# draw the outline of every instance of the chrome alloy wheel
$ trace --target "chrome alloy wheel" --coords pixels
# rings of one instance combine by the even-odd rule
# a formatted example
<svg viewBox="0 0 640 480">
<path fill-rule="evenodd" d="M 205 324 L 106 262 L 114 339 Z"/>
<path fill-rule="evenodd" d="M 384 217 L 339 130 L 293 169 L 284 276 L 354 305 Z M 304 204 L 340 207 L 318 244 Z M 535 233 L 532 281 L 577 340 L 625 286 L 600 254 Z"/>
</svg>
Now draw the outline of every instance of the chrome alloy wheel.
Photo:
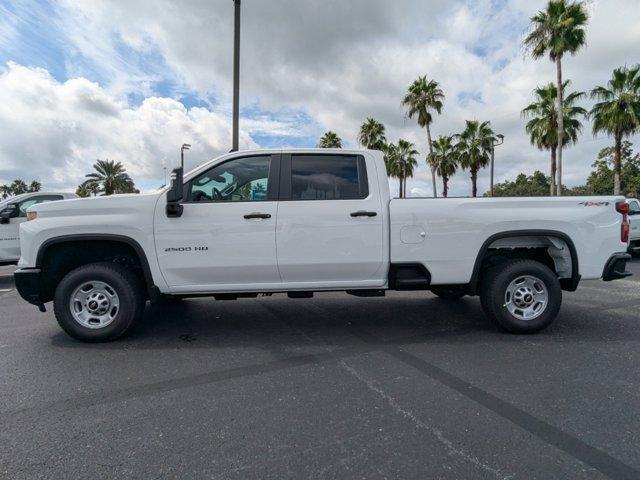
<svg viewBox="0 0 640 480">
<path fill-rule="evenodd" d="M 87 281 L 76 288 L 70 298 L 70 310 L 74 319 L 80 324 L 86 328 L 95 329 L 103 328 L 112 323 L 119 311 L 120 302 L 117 293 L 111 286 L 104 282 L 100 281 Z"/>
<path fill-rule="evenodd" d="M 506 289 L 504 302 L 505 306 L 514 317 L 520 320 L 529 321 L 539 317 L 545 310 L 549 301 L 549 295 L 546 285 L 539 278 L 529 275 L 524 275 L 518 277 L 512 281 Z"/>
</svg>

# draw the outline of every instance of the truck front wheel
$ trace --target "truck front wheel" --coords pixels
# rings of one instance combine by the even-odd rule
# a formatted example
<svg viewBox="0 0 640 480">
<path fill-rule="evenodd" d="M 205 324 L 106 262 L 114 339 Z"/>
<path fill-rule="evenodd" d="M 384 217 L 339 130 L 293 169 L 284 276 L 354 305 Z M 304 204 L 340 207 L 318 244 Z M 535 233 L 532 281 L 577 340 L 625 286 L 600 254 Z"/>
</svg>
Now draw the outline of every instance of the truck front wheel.
<svg viewBox="0 0 640 480">
<path fill-rule="evenodd" d="M 114 340 L 125 335 L 142 315 L 145 303 L 141 282 L 132 271 L 121 265 L 113 263 L 94 263 L 79 267 L 68 273 L 57 286 L 54 299 L 54 310 L 57 321 L 65 332 L 76 339 L 87 342 L 101 342 Z"/>
<path fill-rule="evenodd" d="M 535 333 L 547 327 L 556 317 L 560 308 L 562 297 L 562 292 L 559 281 L 555 273 L 542 263 L 536 261 L 523 259 L 504 262 L 492 268 L 483 275 L 480 296 L 482 307 L 488 317 L 502 328 L 513 333 Z"/>
</svg>

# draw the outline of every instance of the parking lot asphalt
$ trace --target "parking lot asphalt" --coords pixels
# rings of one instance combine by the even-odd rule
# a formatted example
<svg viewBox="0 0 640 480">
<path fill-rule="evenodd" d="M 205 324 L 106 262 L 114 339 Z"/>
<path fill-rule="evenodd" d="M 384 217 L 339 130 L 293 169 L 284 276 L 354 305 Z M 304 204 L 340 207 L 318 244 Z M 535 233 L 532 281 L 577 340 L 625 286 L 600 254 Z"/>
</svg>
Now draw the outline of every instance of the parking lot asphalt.
<svg viewBox="0 0 640 480">
<path fill-rule="evenodd" d="M 108 344 L 86 345 L 70 339 L 59 329 L 50 307 L 44 315 L 19 298 L 11 286 L 0 285 L 0 478 L 275 478 L 453 478 L 640 478 L 640 260 L 629 265 L 636 276 L 615 282 L 584 281 L 576 293 L 565 293 L 560 317 L 544 332 L 526 337 L 499 332 L 484 319 L 477 297 L 449 303 L 424 292 L 390 292 L 386 298 L 357 298 L 337 293 L 318 294 L 312 299 L 288 299 L 285 295 L 225 302 L 203 298 L 149 306 L 143 321 L 129 338 Z"/>
</svg>

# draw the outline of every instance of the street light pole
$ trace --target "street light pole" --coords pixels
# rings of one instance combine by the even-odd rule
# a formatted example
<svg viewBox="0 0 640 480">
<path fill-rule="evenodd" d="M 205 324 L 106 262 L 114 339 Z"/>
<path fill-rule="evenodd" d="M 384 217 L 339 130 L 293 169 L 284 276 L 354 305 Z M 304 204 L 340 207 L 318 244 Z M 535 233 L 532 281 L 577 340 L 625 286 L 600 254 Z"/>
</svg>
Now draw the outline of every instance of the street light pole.
<svg viewBox="0 0 640 480">
<path fill-rule="evenodd" d="M 492 139 L 491 153 L 490 174 L 490 196 L 493 197 L 494 193 L 494 173 L 495 147 L 501 145 L 504 141 L 504 135 L 498 133 L 497 138 Z"/>
<path fill-rule="evenodd" d="M 234 48 L 233 71 L 233 114 L 232 137 L 232 151 L 237 151 L 239 147 L 239 73 L 240 49 L 240 12 L 241 0 L 234 0 Z"/>
</svg>

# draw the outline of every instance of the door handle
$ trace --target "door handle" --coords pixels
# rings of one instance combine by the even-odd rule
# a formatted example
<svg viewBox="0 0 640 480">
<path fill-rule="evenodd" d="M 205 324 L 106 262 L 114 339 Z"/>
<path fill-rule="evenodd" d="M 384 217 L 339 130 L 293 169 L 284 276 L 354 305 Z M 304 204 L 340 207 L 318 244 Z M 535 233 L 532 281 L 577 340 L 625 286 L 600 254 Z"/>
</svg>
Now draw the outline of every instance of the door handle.
<svg viewBox="0 0 640 480">
<path fill-rule="evenodd" d="M 272 217 L 270 216 L 272 215 L 263 213 L 254 212 L 249 214 L 245 214 L 244 217 L 246 219 L 267 219 Z"/>
<path fill-rule="evenodd" d="M 353 212 L 350 214 L 352 218 L 353 217 L 359 217 L 363 216 L 368 217 L 375 217 L 377 214 L 377 212 L 367 211 L 360 210 L 360 211 Z"/>
</svg>

